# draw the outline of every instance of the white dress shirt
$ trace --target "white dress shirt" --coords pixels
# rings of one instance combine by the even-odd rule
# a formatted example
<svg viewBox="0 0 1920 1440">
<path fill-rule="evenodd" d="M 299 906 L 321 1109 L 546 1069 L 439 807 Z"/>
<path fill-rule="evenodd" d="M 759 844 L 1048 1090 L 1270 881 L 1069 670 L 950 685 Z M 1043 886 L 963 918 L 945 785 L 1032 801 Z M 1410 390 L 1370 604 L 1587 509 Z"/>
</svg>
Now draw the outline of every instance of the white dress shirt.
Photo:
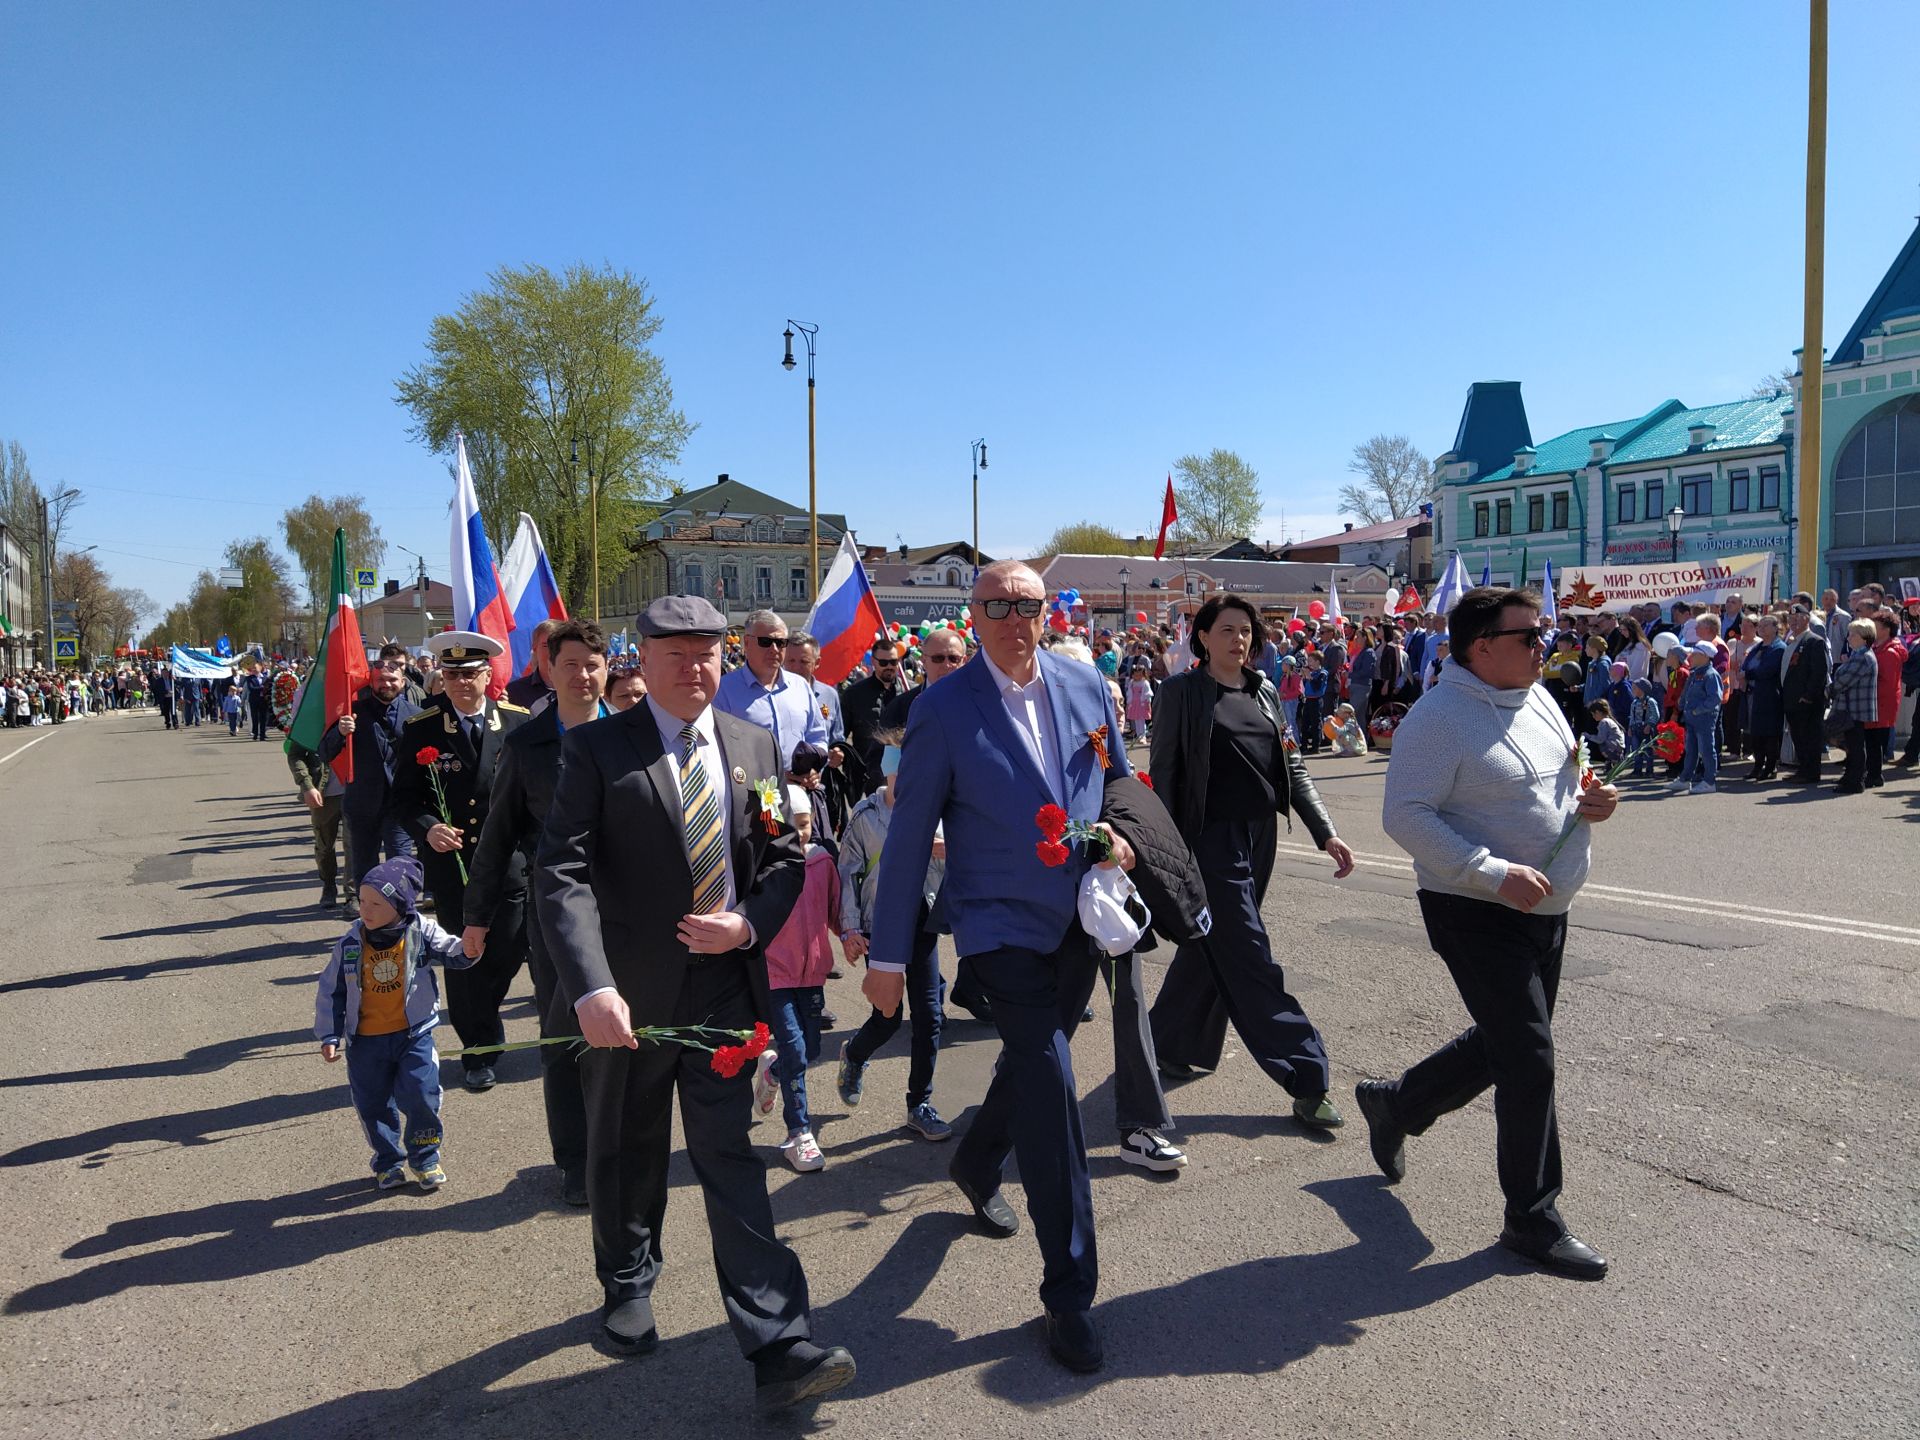
<svg viewBox="0 0 1920 1440">
<path fill-rule="evenodd" d="M 1050 795 L 1056 804 L 1065 805 L 1064 771 L 1061 748 L 1048 698 L 1045 679 L 1035 656 L 1035 678 L 1024 684 L 1015 683 L 981 649 L 980 656 L 994 682 L 1010 719 L 1046 781 Z"/>
</svg>

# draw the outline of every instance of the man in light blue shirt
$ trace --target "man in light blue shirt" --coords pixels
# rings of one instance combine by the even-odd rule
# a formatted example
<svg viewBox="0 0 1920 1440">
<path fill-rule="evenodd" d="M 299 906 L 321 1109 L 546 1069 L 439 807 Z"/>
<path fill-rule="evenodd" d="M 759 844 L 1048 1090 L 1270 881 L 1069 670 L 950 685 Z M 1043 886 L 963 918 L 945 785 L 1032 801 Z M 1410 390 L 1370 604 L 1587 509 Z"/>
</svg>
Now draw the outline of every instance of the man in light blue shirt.
<svg viewBox="0 0 1920 1440">
<path fill-rule="evenodd" d="M 745 664 L 722 677 L 712 707 L 754 724 L 771 734 L 783 769 L 790 770 L 795 746 L 804 741 L 826 748 L 829 741 L 827 725 L 813 701 L 811 689 L 805 679 L 791 675 L 781 665 L 789 641 L 788 627 L 773 611 L 762 609 L 748 614 L 744 629 Z"/>
</svg>

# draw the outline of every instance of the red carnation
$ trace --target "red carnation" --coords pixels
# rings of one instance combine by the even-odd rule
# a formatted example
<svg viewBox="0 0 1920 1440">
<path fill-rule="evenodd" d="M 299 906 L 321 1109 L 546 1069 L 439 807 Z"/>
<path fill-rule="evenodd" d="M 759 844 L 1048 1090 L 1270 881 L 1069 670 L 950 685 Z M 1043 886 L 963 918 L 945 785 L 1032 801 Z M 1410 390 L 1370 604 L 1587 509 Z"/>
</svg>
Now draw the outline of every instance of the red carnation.
<svg viewBox="0 0 1920 1440">
<path fill-rule="evenodd" d="M 423 766 L 433 765 L 440 757 L 440 751 L 434 746 L 425 746 L 416 752 L 416 762 Z"/>
<path fill-rule="evenodd" d="M 1068 823 L 1068 817 L 1065 811 L 1058 805 L 1050 803 L 1045 805 L 1036 813 L 1035 820 L 1039 828 L 1048 841 L 1058 842 L 1065 833 Z"/>
<path fill-rule="evenodd" d="M 1153 783 L 1149 773 L 1144 771 L 1138 771 L 1136 774 L 1139 781 L 1149 789 L 1153 789 Z"/>
<path fill-rule="evenodd" d="M 769 1047 L 771 1040 L 770 1028 L 763 1022 L 756 1022 L 752 1035 L 743 1047 L 749 1060 L 757 1058 Z"/>
<path fill-rule="evenodd" d="M 1044 840 L 1037 843 L 1035 849 L 1039 859 L 1049 867 L 1057 867 L 1065 864 L 1070 854 L 1068 847 L 1056 840 Z"/>
<path fill-rule="evenodd" d="M 734 1078 L 741 1072 L 748 1060 L 747 1046 L 743 1045 L 720 1046 L 715 1050 L 711 1058 L 710 1065 L 712 1070 L 724 1078 Z"/>
</svg>

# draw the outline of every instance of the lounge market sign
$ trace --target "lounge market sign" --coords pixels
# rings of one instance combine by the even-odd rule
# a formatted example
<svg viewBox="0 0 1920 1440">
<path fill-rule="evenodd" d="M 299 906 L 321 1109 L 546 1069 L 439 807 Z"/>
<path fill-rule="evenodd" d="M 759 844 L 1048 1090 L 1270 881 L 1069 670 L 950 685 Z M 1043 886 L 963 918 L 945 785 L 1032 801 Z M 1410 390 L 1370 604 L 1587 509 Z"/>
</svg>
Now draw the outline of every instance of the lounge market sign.
<svg viewBox="0 0 1920 1440">
<path fill-rule="evenodd" d="M 1736 595 L 1743 603 L 1763 605 L 1771 601 L 1774 554 L 1763 552 L 1709 560 L 1653 565 L 1604 565 L 1573 567 L 1564 573 L 1557 597 L 1558 608 L 1583 613 L 1626 611 L 1636 606 L 1654 602 L 1664 608 L 1676 600 L 1717 607 Z"/>
</svg>

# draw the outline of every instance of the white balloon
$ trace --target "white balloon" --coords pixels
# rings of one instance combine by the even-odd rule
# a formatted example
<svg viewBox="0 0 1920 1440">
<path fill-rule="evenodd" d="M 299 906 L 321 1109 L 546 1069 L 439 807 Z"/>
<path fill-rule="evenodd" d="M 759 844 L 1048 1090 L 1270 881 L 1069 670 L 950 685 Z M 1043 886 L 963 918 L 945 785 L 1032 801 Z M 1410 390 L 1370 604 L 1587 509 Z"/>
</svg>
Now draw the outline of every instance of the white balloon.
<svg viewBox="0 0 1920 1440">
<path fill-rule="evenodd" d="M 1655 637 L 1652 643 L 1652 648 L 1655 654 L 1662 658 L 1666 658 L 1680 643 L 1678 636 L 1670 631 L 1665 631 Z"/>
</svg>

